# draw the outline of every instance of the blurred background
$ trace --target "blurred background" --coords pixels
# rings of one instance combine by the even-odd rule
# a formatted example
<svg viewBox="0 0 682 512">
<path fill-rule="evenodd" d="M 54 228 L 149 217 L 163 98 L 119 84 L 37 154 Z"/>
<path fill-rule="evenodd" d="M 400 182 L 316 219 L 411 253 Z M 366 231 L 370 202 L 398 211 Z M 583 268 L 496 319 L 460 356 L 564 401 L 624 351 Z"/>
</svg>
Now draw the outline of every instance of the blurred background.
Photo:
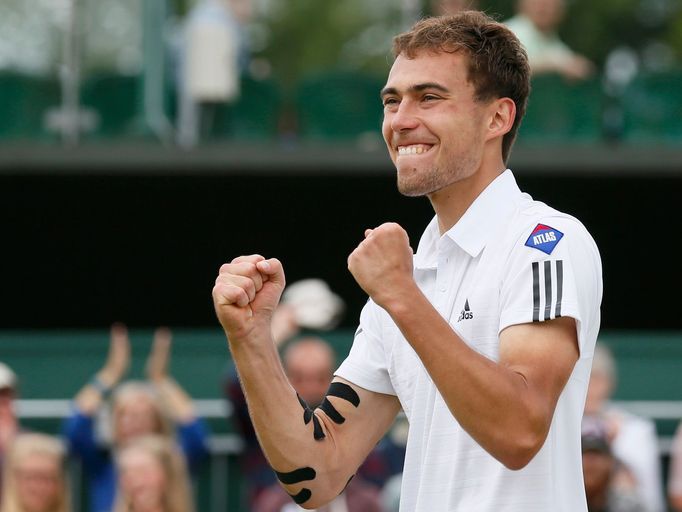
<svg viewBox="0 0 682 512">
<path fill-rule="evenodd" d="M 56 432 L 72 395 L 105 358 L 110 323 L 121 320 L 131 328 L 134 368 L 141 366 L 151 328 L 172 325 L 175 335 L 174 372 L 210 423 L 214 438 L 211 463 L 195 484 L 201 511 L 246 510 L 236 457 L 241 449 L 220 384 L 229 356 L 213 312 L 210 292 L 220 264 L 240 254 L 256 252 L 283 260 L 289 283 L 312 276 L 322 279 L 346 302 L 346 313 L 332 331 L 324 333 L 341 359 L 348 350 L 364 296 L 346 269 L 346 259 L 367 228 L 389 220 L 401 223 L 410 234 L 413 248 L 433 213 L 427 200 L 400 197 L 380 133 L 382 108 L 378 95 L 391 64 L 391 37 L 424 15 L 437 13 L 440 4 L 406 0 L 116 0 L 1 0 L 0 5 L 0 224 L 2 231 L 0 298 L 0 360 L 12 366 L 22 383 L 19 412 L 23 422 L 37 429 Z M 667 479 L 673 432 L 682 414 L 682 315 L 682 267 L 673 261 L 681 228 L 679 207 L 682 194 L 682 0 L 567 0 L 555 35 L 587 64 L 580 76 L 555 71 L 535 74 L 528 111 L 509 164 L 524 191 L 581 219 L 598 242 L 604 265 L 603 342 L 611 348 L 621 369 L 615 400 L 656 423 L 662 483 Z M 517 14 L 516 0 L 480 0 L 479 7 L 503 22 Z"/>
</svg>

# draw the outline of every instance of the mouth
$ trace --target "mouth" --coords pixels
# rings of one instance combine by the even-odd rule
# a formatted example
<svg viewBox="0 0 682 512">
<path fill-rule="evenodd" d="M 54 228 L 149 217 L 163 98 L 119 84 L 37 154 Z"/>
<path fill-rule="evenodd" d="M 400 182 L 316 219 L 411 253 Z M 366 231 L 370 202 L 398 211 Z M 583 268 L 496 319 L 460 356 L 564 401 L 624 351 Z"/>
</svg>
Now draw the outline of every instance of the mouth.
<svg viewBox="0 0 682 512">
<path fill-rule="evenodd" d="M 429 144 L 413 144 L 409 145 L 399 145 L 397 148 L 398 157 L 406 156 L 419 155 L 426 153 L 432 149 L 433 145 Z"/>
</svg>

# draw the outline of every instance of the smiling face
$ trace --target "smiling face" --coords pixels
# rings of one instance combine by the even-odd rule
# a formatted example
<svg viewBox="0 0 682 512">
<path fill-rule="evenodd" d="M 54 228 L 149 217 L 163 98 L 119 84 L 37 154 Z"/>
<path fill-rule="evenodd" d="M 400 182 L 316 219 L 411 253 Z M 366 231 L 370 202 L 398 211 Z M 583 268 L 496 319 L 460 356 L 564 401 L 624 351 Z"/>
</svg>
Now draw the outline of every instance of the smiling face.
<svg viewBox="0 0 682 512">
<path fill-rule="evenodd" d="M 136 437 L 153 433 L 159 433 L 161 429 L 160 423 L 157 412 L 150 397 L 144 394 L 140 394 L 127 396 L 117 401 L 114 410 L 114 436 L 117 444 L 122 444 Z"/>
<path fill-rule="evenodd" d="M 474 87 L 467 79 L 467 57 L 461 52 L 454 53 L 421 51 L 411 59 L 402 54 L 398 55 L 389 74 L 386 86 L 382 92 L 384 107 L 383 135 L 391 157 L 397 169 L 398 188 L 401 193 L 408 196 L 429 196 L 442 189 L 474 175 L 481 165 L 484 153 L 486 124 L 489 115 L 487 103 L 476 101 Z"/>
<path fill-rule="evenodd" d="M 167 490 L 167 477 L 161 462 L 154 457 L 150 452 L 137 448 L 130 448 L 124 451 L 120 459 L 120 480 L 121 490 L 130 505 L 130 510 L 137 512 L 151 512 L 163 509 L 163 497 Z"/>
</svg>

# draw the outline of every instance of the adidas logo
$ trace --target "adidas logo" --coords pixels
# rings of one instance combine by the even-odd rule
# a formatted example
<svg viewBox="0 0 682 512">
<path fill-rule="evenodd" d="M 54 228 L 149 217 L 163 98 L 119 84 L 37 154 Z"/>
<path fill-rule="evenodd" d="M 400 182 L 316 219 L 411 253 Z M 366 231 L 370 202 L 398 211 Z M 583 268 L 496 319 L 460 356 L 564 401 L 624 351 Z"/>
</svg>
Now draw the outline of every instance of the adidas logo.
<svg viewBox="0 0 682 512">
<path fill-rule="evenodd" d="M 458 321 L 473 319 L 473 314 L 470 309 L 469 303 L 467 298 L 465 302 L 464 308 L 461 312 Z"/>
</svg>

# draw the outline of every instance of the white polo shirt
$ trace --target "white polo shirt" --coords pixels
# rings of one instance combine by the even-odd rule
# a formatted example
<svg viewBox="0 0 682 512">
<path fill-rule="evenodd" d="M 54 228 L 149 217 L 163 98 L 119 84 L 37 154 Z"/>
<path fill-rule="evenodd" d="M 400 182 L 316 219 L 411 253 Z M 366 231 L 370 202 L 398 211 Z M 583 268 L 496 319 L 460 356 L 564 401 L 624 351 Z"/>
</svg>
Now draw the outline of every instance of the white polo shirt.
<svg viewBox="0 0 682 512">
<path fill-rule="evenodd" d="M 582 475 L 580 436 L 581 422 L 593 351 L 599 327 L 602 290 L 601 263 L 596 245 L 584 226 L 575 218 L 557 211 L 521 192 L 510 170 L 506 170 L 485 189 L 454 227 L 440 237 L 436 218 L 429 224 L 420 242 L 414 260 L 414 275 L 420 289 L 468 346 L 496 362 L 499 358 L 499 333 L 508 326 L 569 316 L 576 319 L 580 357 L 559 399 L 546 442 L 530 463 L 522 470 L 510 471 L 478 445 L 455 420 L 420 360 L 386 312 L 370 300 L 364 308 L 351 352 L 335 374 L 365 389 L 398 396 L 410 424 L 401 496 L 401 512 L 579 512 L 587 510 Z"/>
</svg>

